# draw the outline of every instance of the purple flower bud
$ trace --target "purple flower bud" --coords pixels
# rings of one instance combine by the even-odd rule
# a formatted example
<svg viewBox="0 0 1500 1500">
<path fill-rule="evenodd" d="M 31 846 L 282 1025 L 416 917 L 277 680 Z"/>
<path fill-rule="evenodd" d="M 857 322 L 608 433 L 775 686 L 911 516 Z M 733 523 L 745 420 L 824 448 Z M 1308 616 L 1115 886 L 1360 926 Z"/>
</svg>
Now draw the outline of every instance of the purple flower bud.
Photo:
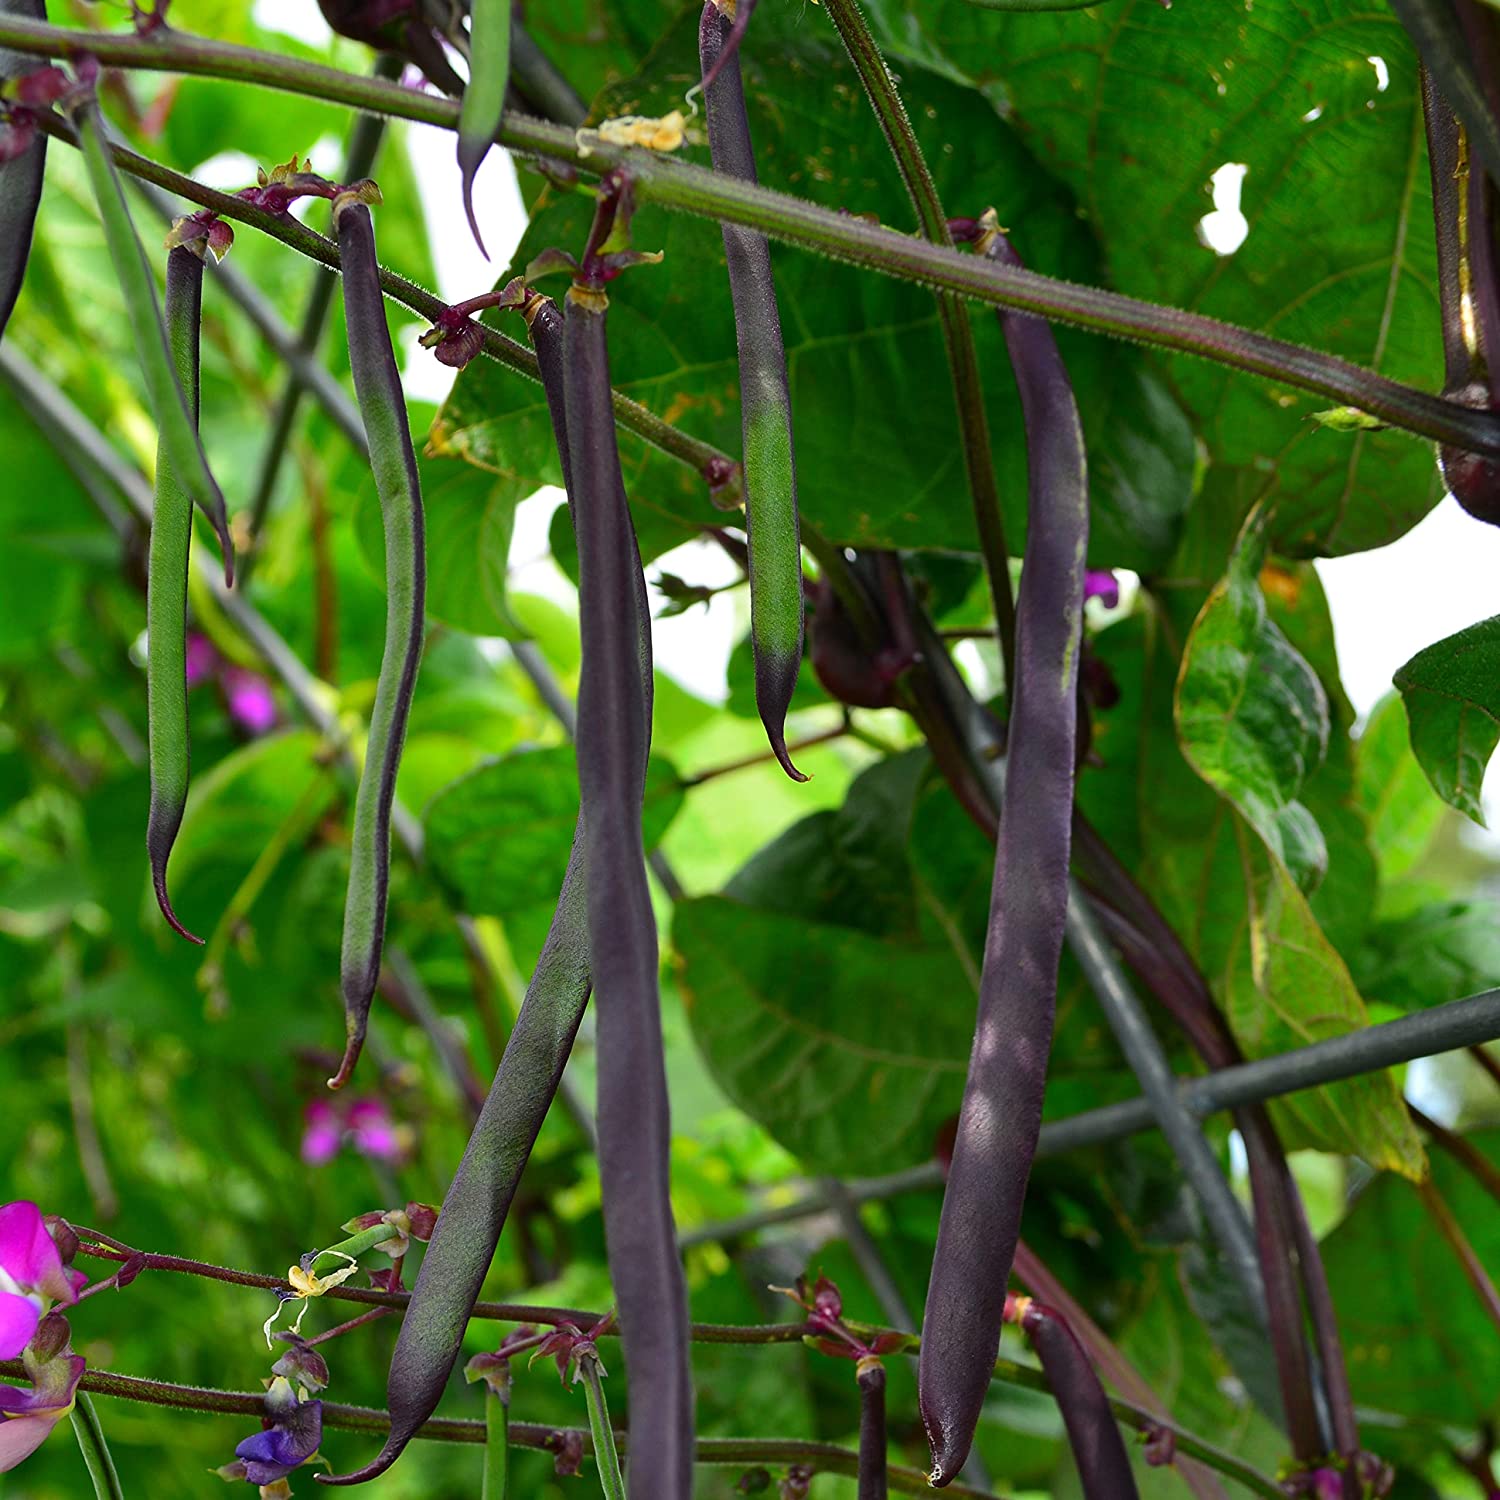
<svg viewBox="0 0 1500 1500">
<path fill-rule="evenodd" d="M 324 1389 L 329 1385 L 330 1376 L 326 1361 L 316 1349 L 310 1347 L 299 1338 L 271 1367 L 274 1374 L 296 1382 L 310 1392 L 316 1392 Z"/>
<path fill-rule="evenodd" d="M 424 1243 L 430 1241 L 436 1225 L 439 1209 L 427 1204 L 415 1202 L 408 1202 L 405 1209 L 409 1225 L 409 1232 L 412 1238 Z"/>
<path fill-rule="evenodd" d="M 1085 574 L 1084 601 L 1097 597 L 1106 609 L 1113 609 L 1119 606 L 1120 596 L 1119 583 L 1111 569 L 1088 569 Z"/>
</svg>

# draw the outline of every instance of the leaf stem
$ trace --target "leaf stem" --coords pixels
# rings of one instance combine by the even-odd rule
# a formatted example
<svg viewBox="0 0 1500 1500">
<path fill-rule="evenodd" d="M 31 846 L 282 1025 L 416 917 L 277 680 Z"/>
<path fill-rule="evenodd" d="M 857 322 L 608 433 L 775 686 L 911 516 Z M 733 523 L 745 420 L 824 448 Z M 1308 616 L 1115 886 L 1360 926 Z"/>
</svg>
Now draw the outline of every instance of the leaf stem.
<svg viewBox="0 0 1500 1500">
<path fill-rule="evenodd" d="M 676 210 L 748 227 L 856 265 L 992 305 L 1008 307 L 1103 333 L 1195 355 L 1368 412 L 1394 427 L 1487 456 L 1500 456 L 1500 417 L 1463 408 L 1328 354 L 1191 313 L 1020 269 L 999 266 L 816 206 L 808 202 L 637 148 L 616 147 L 591 136 L 585 148 L 572 130 L 512 112 L 506 113 L 496 139 L 517 154 L 563 160 L 592 173 L 627 163 L 639 196 Z M 160 28 L 148 35 L 103 35 L 4 16 L 0 21 L 0 45 L 40 57 L 68 57 L 87 51 L 107 65 L 212 76 L 246 82 L 453 129 L 459 112 L 454 102 L 298 59 Z M 195 187 L 193 199 L 260 228 L 271 218 L 228 196 Z M 173 187 L 177 175 L 136 157 L 143 175 Z M 44 114 L 41 128 L 64 139 L 70 134 Z M 532 374 L 534 361 L 499 356 Z M 116 152 L 116 161 L 128 171 L 138 168 Z"/>
<path fill-rule="evenodd" d="M 625 1500 L 624 1482 L 602 1382 L 602 1368 L 597 1357 L 585 1354 L 579 1362 L 579 1373 L 584 1384 L 594 1453 L 604 1500 Z"/>
<path fill-rule="evenodd" d="M 1500 1295 L 1452 1211 L 1430 1177 L 1416 1186 L 1423 1206 L 1459 1262 L 1465 1276 L 1478 1296 L 1490 1320 L 1500 1329 Z"/>
<path fill-rule="evenodd" d="M 963 299 L 951 293 L 940 293 L 937 298 L 946 352 L 957 405 L 962 450 L 1000 638 L 1006 695 L 1013 692 L 1016 624 L 1016 605 L 1010 579 L 1009 556 L 972 329 Z M 923 235 L 932 244 L 954 248 L 948 220 L 908 115 L 889 70 L 871 34 L 857 0 L 824 0 L 824 7 L 833 22 L 877 116 L 918 217 Z"/>
</svg>

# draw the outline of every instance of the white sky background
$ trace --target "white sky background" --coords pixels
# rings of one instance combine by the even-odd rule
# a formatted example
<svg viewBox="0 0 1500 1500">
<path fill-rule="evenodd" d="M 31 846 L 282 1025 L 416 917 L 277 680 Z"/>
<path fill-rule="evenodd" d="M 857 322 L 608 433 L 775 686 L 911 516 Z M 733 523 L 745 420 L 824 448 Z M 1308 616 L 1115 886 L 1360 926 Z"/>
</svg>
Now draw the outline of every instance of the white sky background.
<svg viewBox="0 0 1500 1500">
<path fill-rule="evenodd" d="M 1407 535 L 1383 549 L 1317 563 L 1331 607 L 1344 684 L 1358 714 L 1365 715 L 1390 688 L 1392 673 L 1419 649 L 1500 610 L 1500 530 L 1471 520 L 1450 497 Z M 524 230 L 524 214 L 512 164 L 503 151 L 492 151 L 480 173 L 474 199 L 493 262 L 482 257 L 463 218 L 452 134 L 432 127 L 408 125 L 407 138 L 428 221 L 440 296 L 451 302 L 491 287 Z M 723 698 L 728 653 L 745 628 L 742 590 L 655 626 L 658 664 L 691 690 L 712 698 Z M 547 557 L 547 524 L 562 495 L 553 489 L 523 504 L 518 515 L 512 558 L 516 588 L 558 596 L 566 591 L 560 574 Z M 1228 162 L 1213 177 L 1213 209 L 1199 225 L 1204 244 L 1222 254 L 1234 253 L 1250 230 L 1238 206 L 1245 169 Z M 320 14 L 304 0 L 257 0 L 256 20 L 318 45 L 330 36 Z M 696 583 L 729 582 L 734 572 L 726 557 L 710 543 L 693 543 L 660 563 Z M 405 361 L 408 392 L 419 398 L 441 401 L 452 381 L 449 372 L 413 343 Z M 1500 824 L 1500 779 L 1491 774 L 1484 798 L 1492 827 Z M 230 176 L 244 178 L 243 164 L 225 164 Z M 1372 59 L 1379 87 L 1381 67 Z"/>
</svg>

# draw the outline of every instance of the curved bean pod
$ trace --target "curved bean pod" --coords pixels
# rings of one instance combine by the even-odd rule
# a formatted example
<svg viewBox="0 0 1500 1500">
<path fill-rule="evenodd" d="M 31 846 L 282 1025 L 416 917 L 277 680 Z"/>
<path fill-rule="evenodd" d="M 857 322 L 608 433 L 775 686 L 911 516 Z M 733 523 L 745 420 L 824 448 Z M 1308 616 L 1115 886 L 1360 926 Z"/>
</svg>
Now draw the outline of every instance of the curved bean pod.
<svg viewBox="0 0 1500 1500">
<path fill-rule="evenodd" d="M 509 78 L 512 19 L 512 0 L 473 0 L 471 13 L 469 81 L 463 93 L 458 130 L 457 157 L 462 177 L 462 196 L 469 224 L 478 247 L 486 254 L 474 210 L 472 196 L 474 179 L 500 127 Z"/>
<path fill-rule="evenodd" d="M 162 441 L 159 445 L 157 459 L 147 574 L 147 679 L 150 798 L 146 841 L 154 890 L 161 912 L 175 931 L 193 943 L 203 944 L 176 917 L 167 893 L 167 865 L 182 819 L 189 785 L 190 759 L 186 657 L 186 616 L 193 501 Z M 168 252 L 164 324 L 175 373 L 196 422 L 199 400 L 199 340 L 204 259 L 196 248 L 184 244 Z"/>
<path fill-rule="evenodd" d="M 396 777 L 423 645 L 425 582 L 424 522 L 420 487 L 402 387 L 387 324 L 369 207 L 349 194 L 334 202 L 333 216 L 340 248 L 349 351 L 357 398 L 368 441 L 384 527 L 387 601 L 384 650 L 357 794 L 341 957 L 341 979 L 347 1031 L 346 1053 L 330 1087 L 339 1087 L 349 1079 L 363 1045 L 369 1008 L 379 975 L 388 893 L 392 807 Z"/>
<path fill-rule="evenodd" d="M 389 1436 L 378 1458 L 352 1474 L 322 1479 L 331 1484 L 360 1484 L 386 1471 L 436 1408 L 445 1387 L 527 1160 L 557 1089 L 588 1000 L 590 981 L 583 833 L 581 820 L 549 932 L 489 1093 L 443 1205 L 398 1336 L 388 1376 Z M 536 296 L 525 308 L 566 480 L 569 470 L 563 382 L 563 318 L 552 300 Z M 649 647 L 642 692 L 650 703 Z M 638 598 L 639 622 L 646 620 L 644 592 Z"/>
<path fill-rule="evenodd" d="M 234 555 L 223 494 L 210 472 L 194 418 L 173 367 L 154 277 L 136 234 L 105 137 L 103 120 L 96 102 L 90 99 L 75 114 L 81 150 L 99 209 L 112 263 L 123 294 L 153 416 L 159 429 L 159 442 L 180 479 L 218 533 L 223 556 L 226 586 L 232 584 Z"/>
<path fill-rule="evenodd" d="M 1088 519 L 1086 467 L 1082 435 L 1071 386 L 1048 323 L 1023 314 L 1000 315 L 1021 398 L 1028 448 L 1028 530 L 1017 616 L 1017 670 L 1007 760 L 1009 794 L 1001 817 L 976 1029 L 926 1301 L 919 1371 L 919 1401 L 933 1453 L 932 1484 L 949 1484 L 967 1458 L 996 1357 L 1027 1181 L 1039 1131 L 1067 897 L 1076 723 L 1076 687 Z M 998 234 L 986 254 L 1003 263 L 1014 263 L 1014 254 Z"/>
<path fill-rule="evenodd" d="M 1064 1421 L 1086 1500 L 1136 1500 L 1138 1491 L 1119 1428 L 1097 1375 L 1083 1347 L 1064 1320 L 1047 1306 L 1027 1300 L 1020 1321 L 1036 1352 Z"/>
<path fill-rule="evenodd" d="M 803 588 L 789 389 L 784 349 L 767 240 L 756 232 L 726 223 L 722 229 L 736 328 L 742 414 L 743 466 L 751 600 L 751 623 L 757 705 L 772 748 L 786 773 L 796 781 L 808 779 L 792 763 L 785 743 L 785 717 L 796 683 L 803 653 Z M 713 0 L 706 0 L 700 22 L 700 60 L 704 75 L 707 125 L 714 170 L 754 184 L 756 172 L 738 60 L 731 51 L 734 31 Z M 741 30 L 751 7 L 741 0 L 742 11 L 733 28 Z"/>
<path fill-rule="evenodd" d="M 22 151 L 7 160 L 0 158 L 0 337 L 9 321 L 24 278 L 43 181 L 47 137 L 38 130 Z M 0 14 L 47 21 L 45 0 L 0 0 Z M 0 48 L 0 83 L 19 76 L 37 66 L 35 59 Z"/>
<path fill-rule="evenodd" d="M 565 358 L 566 411 L 579 559 L 582 654 L 577 745 L 587 870 L 590 949 L 598 1020 L 598 1114 L 605 1231 L 631 1393 L 628 1483 L 631 1500 L 688 1500 L 692 1493 L 693 1428 L 686 1289 L 676 1243 L 669 1188 L 670 1121 L 662 1046 L 656 930 L 647 881 L 640 817 L 651 719 L 639 691 L 642 568 L 629 523 L 612 414 L 603 293 L 575 284 L 567 299 Z"/>
<path fill-rule="evenodd" d="M 857 1368 L 857 1380 L 860 1396 L 860 1419 L 857 1486 L 858 1500 L 888 1500 L 887 1432 L 885 1391 L 886 1383 L 885 1370 L 878 1357 L 860 1359 Z"/>
</svg>

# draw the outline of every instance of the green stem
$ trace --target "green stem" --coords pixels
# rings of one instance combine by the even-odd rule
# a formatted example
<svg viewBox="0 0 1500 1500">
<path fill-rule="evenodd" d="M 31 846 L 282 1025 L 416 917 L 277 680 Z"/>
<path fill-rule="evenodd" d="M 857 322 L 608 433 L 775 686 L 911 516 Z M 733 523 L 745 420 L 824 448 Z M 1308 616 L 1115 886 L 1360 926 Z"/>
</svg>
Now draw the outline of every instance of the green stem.
<svg viewBox="0 0 1500 1500">
<path fill-rule="evenodd" d="M 515 153 L 567 161 L 593 174 L 626 164 L 639 194 L 665 207 L 744 226 L 886 275 L 1103 333 L 1198 356 L 1367 412 L 1394 427 L 1481 454 L 1500 457 L 1500 416 L 1468 410 L 1333 356 L 1200 315 L 982 260 L 816 206 L 809 202 L 639 149 L 615 147 L 590 135 L 585 152 L 574 131 L 510 111 L 504 117 L 496 139 Z M 108 65 L 227 78 L 454 129 L 459 109 L 453 102 L 305 61 L 161 29 L 146 35 L 102 35 L 7 16 L 0 19 L 0 46 L 53 59 L 89 52 Z M 275 220 L 230 197 L 193 186 L 192 199 L 259 228 Z M 178 178 L 152 163 L 141 163 L 141 175 L 174 187 Z M 43 129 L 65 138 L 68 133 L 44 116 Z M 514 360 L 529 374 L 535 361 Z M 138 170 L 117 154 L 121 167 Z"/>
<path fill-rule="evenodd" d="M 972 328 L 963 299 L 953 294 L 939 294 L 938 302 L 943 335 L 958 411 L 962 449 L 999 632 L 1006 694 L 1012 690 L 1015 653 L 1015 601 L 1011 585 L 1009 558 Z M 919 219 L 923 235 L 930 243 L 953 249 L 946 214 L 902 100 L 856 0 L 825 0 L 825 6 L 878 118 Z"/>
<path fill-rule="evenodd" d="M 508 1476 L 509 1432 L 509 1399 L 492 1390 L 486 1389 L 485 1448 L 481 1500 L 506 1500 Z"/>
<path fill-rule="evenodd" d="M 123 1500 L 123 1490 L 106 1439 L 90 1396 L 84 1390 L 78 1390 L 70 1420 L 93 1485 L 97 1500 Z"/>
<path fill-rule="evenodd" d="M 580 1372 L 585 1388 L 592 1442 L 604 1500 L 625 1500 L 625 1486 L 602 1383 L 602 1368 L 597 1357 L 586 1355 L 580 1360 Z"/>
</svg>

